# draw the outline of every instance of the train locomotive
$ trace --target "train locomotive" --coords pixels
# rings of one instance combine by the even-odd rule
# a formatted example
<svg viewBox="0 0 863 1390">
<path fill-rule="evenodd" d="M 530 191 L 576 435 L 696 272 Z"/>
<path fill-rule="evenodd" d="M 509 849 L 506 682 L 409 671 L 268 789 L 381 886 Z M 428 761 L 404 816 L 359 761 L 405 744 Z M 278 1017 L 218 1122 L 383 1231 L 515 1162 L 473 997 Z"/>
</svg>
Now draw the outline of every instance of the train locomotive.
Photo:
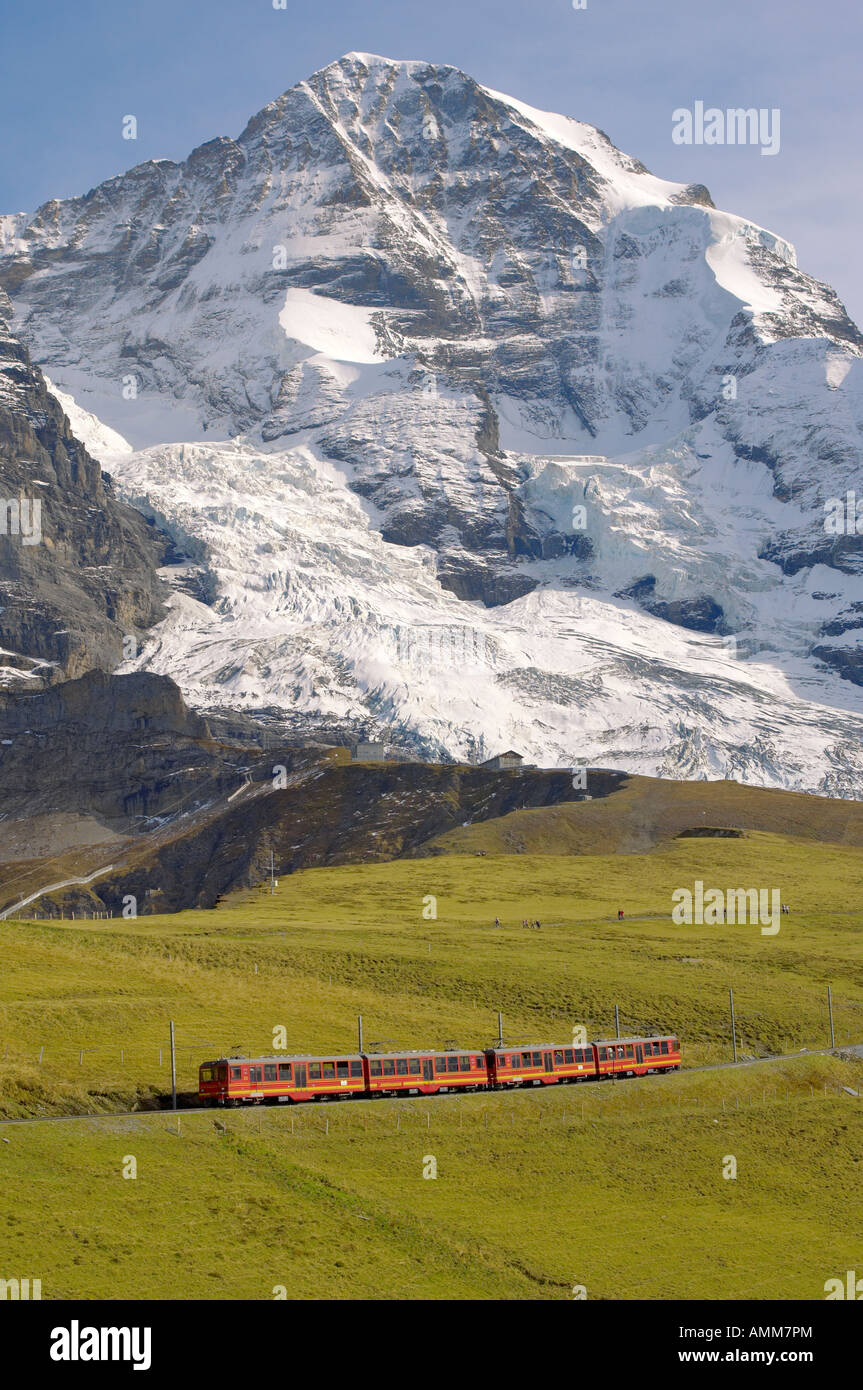
<svg viewBox="0 0 863 1390">
<path fill-rule="evenodd" d="M 202 1104 L 233 1106 L 262 1103 L 298 1103 L 336 1098 L 441 1094 L 458 1091 L 489 1091 L 531 1086 L 605 1080 L 680 1070 L 680 1042 L 674 1034 L 646 1037 L 618 1038 L 575 1045 L 559 1044 L 503 1045 L 482 1049 L 423 1050 L 317 1056 L 224 1057 L 201 1064 L 199 1072 L 199 1098 Z"/>
</svg>

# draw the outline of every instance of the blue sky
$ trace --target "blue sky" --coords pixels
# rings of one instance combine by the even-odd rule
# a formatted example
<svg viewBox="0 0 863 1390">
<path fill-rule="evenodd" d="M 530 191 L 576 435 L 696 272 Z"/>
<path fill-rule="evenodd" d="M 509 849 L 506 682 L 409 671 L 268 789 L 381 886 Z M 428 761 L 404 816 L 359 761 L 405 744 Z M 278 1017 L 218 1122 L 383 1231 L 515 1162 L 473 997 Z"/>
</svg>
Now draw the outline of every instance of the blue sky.
<svg viewBox="0 0 863 1390">
<path fill-rule="evenodd" d="M 47 199 L 80 193 L 132 165 L 153 157 L 184 158 L 195 145 L 221 134 L 237 136 L 252 113 L 304 77 L 350 49 L 457 64 L 480 81 L 535 105 L 592 122 L 661 177 L 708 184 L 716 204 L 767 226 L 796 244 L 801 268 L 833 284 L 857 321 L 863 323 L 863 271 L 858 254 L 863 197 L 859 170 L 863 117 L 859 80 L 863 12 L 853 0 L 723 0 L 588 0 L 583 10 L 563 0 L 324 0 L 316 5 L 290 0 L 282 11 L 261 0 L 0 0 L 0 211 L 31 210 Z M 681 146 L 671 142 L 672 112 L 700 100 L 707 106 L 781 109 L 781 148 L 775 156 L 763 156 L 757 146 Z M 122 118 L 131 113 L 138 119 L 138 141 L 122 140 Z"/>
</svg>

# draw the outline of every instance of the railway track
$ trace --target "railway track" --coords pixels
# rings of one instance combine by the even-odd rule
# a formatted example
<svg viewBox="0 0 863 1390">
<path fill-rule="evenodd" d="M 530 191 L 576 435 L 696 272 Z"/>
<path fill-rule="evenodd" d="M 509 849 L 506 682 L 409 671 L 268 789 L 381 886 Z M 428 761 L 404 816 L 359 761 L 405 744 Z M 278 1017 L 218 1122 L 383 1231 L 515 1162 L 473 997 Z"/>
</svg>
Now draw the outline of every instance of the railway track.
<svg viewBox="0 0 863 1390">
<path fill-rule="evenodd" d="M 126 1112 L 104 1111 L 70 1115 L 36 1116 L 0 1119 L 0 1128 L 17 1125 L 67 1122 L 85 1120 L 114 1120 L 122 1118 L 172 1117 L 180 1115 L 206 1113 L 214 1115 L 222 1112 L 222 1107 L 179 1104 L 177 1109 L 165 1108 L 142 1109 Z M 716 1063 L 685 1069 L 675 1075 L 689 1075 L 719 1070 L 738 1069 L 803 1058 L 851 1053 L 863 1059 L 863 1043 L 837 1048 L 812 1049 L 743 1060 L 736 1062 Z M 424 1098 L 435 1102 L 458 1099 L 460 1095 L 496 1094 L 487 1090 L 480 1092 L 455 1092 Z M 308 1108 L 320 1108 L 321 1103 L 329 1103 L 329 1097 L 319 1101 L 298 1102 L 284 1108 L 292 1111 Z M 349 1097 L 350 1104 L 370 1104 L 381 1099 L 396 1099 L 400 1097 Z M 614 1087 L 645 1080 L 645 1077 L 615 1077 L 610 1082 Z M 334 1097 L 335 1102 L 345 1103 L 344 1098 Z M 224 1110 L 225 1115 L 240 1113 L 236 1111 Z M 513 1087 L 513 1091 L 529 1088 Z M 597 1084 L 588 1081 L 579 1084 Z M 248 1106 L 241 1109 L 247 1110 L 255 1107 Z"/>
</svg>

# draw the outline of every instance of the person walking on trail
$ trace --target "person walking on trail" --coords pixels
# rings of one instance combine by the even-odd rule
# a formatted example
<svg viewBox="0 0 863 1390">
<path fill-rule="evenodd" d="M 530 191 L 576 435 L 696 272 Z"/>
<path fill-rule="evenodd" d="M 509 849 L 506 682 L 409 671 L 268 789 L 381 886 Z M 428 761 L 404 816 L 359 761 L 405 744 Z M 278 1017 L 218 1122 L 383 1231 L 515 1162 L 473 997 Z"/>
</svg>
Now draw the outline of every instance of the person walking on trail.
<svg viewBox="0 0 863 1390">
<path fill-rule="evenodd" d="M 539 930 L 541 927 L 539 920 L 535 920 L 535 929 Z"/>
<path fill-rule="evenodd" d="M 497 916 L 495 919 L 494 926 L 499 929 L 501 925 L 500 920 Z"/>
<path fill-rule="evenodd" d="M 622 909 L 618 909 L 618 914 L 617 912 L 618 920 L 623 920 L 624 918 L 624 913 Z"/>
</svg>

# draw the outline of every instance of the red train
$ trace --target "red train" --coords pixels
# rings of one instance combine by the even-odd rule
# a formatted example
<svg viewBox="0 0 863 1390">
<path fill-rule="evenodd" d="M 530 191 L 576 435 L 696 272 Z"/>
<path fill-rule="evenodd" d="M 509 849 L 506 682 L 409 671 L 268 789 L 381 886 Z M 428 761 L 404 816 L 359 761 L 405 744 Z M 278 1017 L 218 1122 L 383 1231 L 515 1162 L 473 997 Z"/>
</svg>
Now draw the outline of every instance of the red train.
<svg viewBox="0 0 863 1390">
<path fill-rule="evenodd" d="M 635 1076 L 680 1069 L 680 1043 L 675 1035 L 617 1039 L 572 1046 L 558 1044 L 503 1046 L 482 1050 L 421 1051 L 341 1055 L 246 1058 L 232 1057 L 204 1063 L 199 1070 L 199 1099 L 205 1103 L 233 1106 L 245 1103 L 301 1102 L 338 1097 L 413 1094 L 432 1095 L 456 1090 L 477 1091 Z"/>
</svg>

